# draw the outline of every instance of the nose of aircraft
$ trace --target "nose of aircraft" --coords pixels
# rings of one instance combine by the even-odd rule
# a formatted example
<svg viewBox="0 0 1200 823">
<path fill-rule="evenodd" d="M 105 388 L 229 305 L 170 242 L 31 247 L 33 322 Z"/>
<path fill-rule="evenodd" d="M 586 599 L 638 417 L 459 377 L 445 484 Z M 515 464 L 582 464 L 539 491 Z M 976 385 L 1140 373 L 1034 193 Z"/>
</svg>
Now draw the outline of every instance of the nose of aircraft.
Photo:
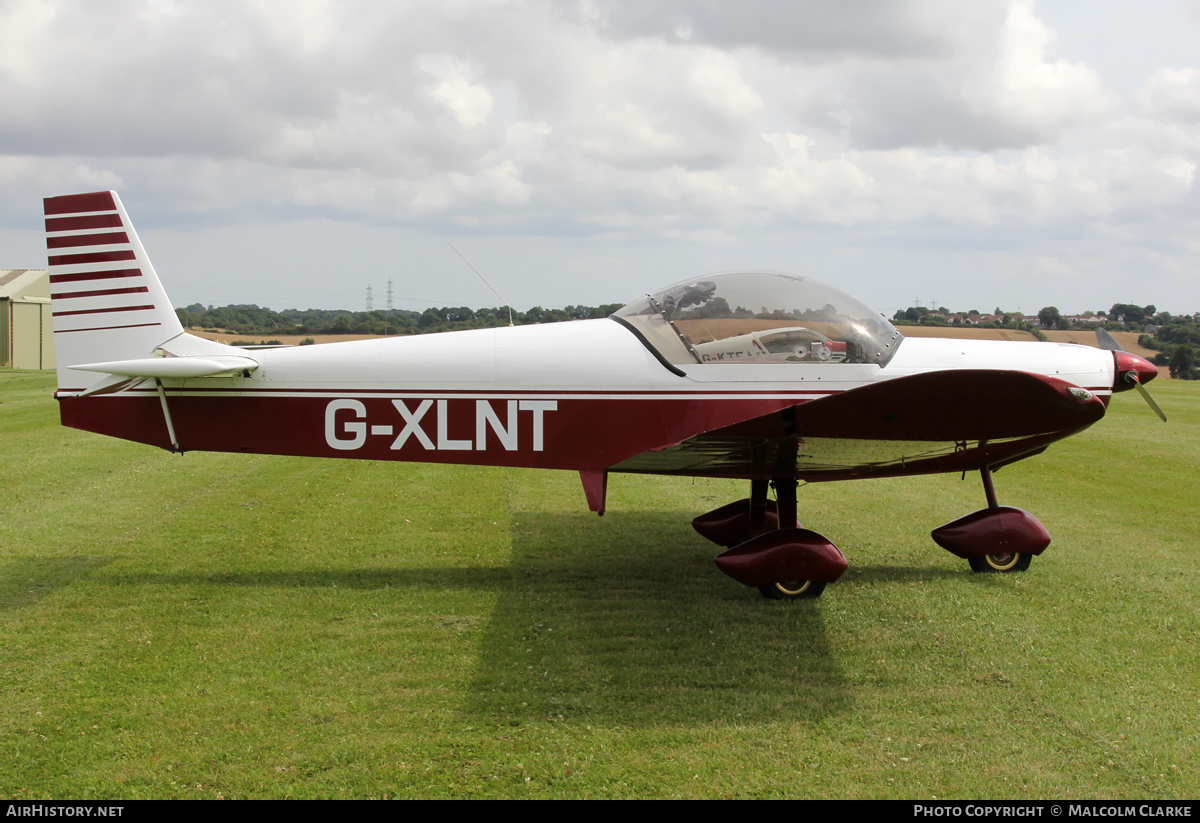
<svg viewBox="0 0 1200 823">
<path fill-rule="evenodd" d="M 1144 384 L 1154 379 L 1158 374 L 1158 369 L 1154 364 L 1135 354 L 1125 351 L 1113 351 L 1116 367 L 1116 373 L 1114 379 L 1113 392 L 1120 392 L 1135 388 L 1136 384 Z"/>
</svg>

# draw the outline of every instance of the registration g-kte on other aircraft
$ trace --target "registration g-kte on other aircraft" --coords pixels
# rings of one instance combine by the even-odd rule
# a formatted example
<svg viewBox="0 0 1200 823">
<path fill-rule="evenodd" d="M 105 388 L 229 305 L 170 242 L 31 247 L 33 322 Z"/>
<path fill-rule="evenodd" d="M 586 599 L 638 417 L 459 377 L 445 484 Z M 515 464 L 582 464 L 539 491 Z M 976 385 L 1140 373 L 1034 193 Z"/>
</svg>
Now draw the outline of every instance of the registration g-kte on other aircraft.
<svg viewBox="0 0 1200 823">
<path fill-rule="evenodd" d="M 1050 543 L 1050 536 L 1032 514 L 997 503 L 991 471 L 1040 452 L 1102 418 L 1112 393 L 1141 386 L 1157 374 L 1155 366 L 1106 339 L 1108 351 L 1076 345 L 906 338 L 877 312 L 837 290 L 808 278 L 757 272 L 723 273 L 675 284 L 643 296 L 606 319 L 390 338 L 303 347 L 243 350 L 185 333 L 116 193 L 99 191 L 44 200 L 61 417 L 63 425 L 171 449 L 528 467 L 578 471 L 590 509 L 603 514 L 609 473 L 620 472 L 748 479 L 750 495 L 694 519 L 695 529 L 726 549 L 715 558 L 722 571 L 773 598 L 814 597 L 842 574 L 848 562 L 832 542 L 797 522 L 797 483 L 979 470 L 988 506 L 932 531 L 933 540 L 978 571 L 1019 572 Z"/>
</svg>

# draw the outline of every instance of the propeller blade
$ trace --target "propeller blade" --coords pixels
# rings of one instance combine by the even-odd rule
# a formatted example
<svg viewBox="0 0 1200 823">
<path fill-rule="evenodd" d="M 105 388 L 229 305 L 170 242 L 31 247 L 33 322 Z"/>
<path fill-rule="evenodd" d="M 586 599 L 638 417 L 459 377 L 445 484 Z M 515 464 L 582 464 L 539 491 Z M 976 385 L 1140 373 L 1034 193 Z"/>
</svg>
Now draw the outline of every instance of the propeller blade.
<svg viewBox="0 0 1200 823">
<path fill-rule="evenodd" d="M 1119 343 L 1112 335 L 1102 328 L 1097 328 L 1096 331 L 1097 340 L 1099 347 L 1104 350 L 1115 351 L 1125 351 Z"/>
<path fill-rule="evenodd" d="M 1158 419 L 1166 423 L 1166 417 L 1162 409 L 1158 408 L 1158 403 L 1154 402 L 1154 398 L 1150 396 L 1150 391 L 1146 391 L 1146 386 L 1141 385 L 1141 380 L 1137 380 L 1133 385 L 1138 386 L 1138 394 L 1140 394 L 1143 400 L 1150 404 L 1150 408 L 1154 409 L 1154 414 L 1158 414 Z"/>
<path fill-rule="evenodd" d="M 1156 414 L 1163 422 L 1167 422 L 1167 418 L 1165 414 L 1159 406 L 1154 400 L 1148 391 L 1137 378 L 1135 373 L 1127 373 L 1127 377 L 1132 381 L 1142 397 Z"/>
</svg>

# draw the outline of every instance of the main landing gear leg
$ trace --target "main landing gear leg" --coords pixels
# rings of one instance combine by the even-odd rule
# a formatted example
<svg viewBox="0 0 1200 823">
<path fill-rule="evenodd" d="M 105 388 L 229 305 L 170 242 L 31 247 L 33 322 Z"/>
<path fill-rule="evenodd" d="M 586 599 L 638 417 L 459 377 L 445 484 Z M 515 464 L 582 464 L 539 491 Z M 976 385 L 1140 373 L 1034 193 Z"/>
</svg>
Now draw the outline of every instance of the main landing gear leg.
<svg viewBox="0 0 1200 823">
<path fill-rule="evenodd" d="M 791 600 L 815 598 L 822 594 L 826 586 L 826 582 L 809 579 L 778 581 L 757 587 L 764 598 Z M 785 524 L 798 524 L 797 496 L 798 482 L 795 478 L 777 478 L 771 482 L 775 489 L 779 522 L 781 526 Z"/>
<path fill-rule="evenodd" d="M 967 560 L 973 571 L 1008 573 L 1025 571 L 1029 568 L 1033 556 L 1041 553 L 1050 542 L 1050 536 L 1044 527 L 1034 516 L 1023 510 L 998 504 L 990 466 L 983 466 L 980 470 L 988 507 L 935 529 L 932 533 L 933 539 L 946 550 Z"/>
<path fill-rule="evenodd" d="M 817 533 L 799 527 L 797 520 L 797 481 L 791 477 L 782 477 L 769 482 L 765 479 L 751 480 L 751 497 L 721 507 L 693 520 L 693 525 L 701 535 L 729 549 L 715 558 L 719 569 L 743 584 L 759 588 L 763 596 L 772 599 L 799 599 L 819 597 L 827 583 L 836 580 L 844 571 L 847 565 L 845 558 L 831 542 Z M 769 485 L 775 486 L 777 499 L 772 503 L 767 497 Z"/>
<path fill-rule="evenodd" d="M 798 524 L 797 491 L 799 484 L 795 478 L 777 478 L 770 482 L 776 492 L 776 496 L 778 515 L 778 521 L 781 528 L 787 528 Z"/>
<path fill-rule="evenodd" d="M 766 530 L 767 525 L 769 481 L 765 479 L 751 479 L 751 495 L 749 499 L 749 507 L 748 528 L 745 537 L 756 536 Z"/>
</svg>

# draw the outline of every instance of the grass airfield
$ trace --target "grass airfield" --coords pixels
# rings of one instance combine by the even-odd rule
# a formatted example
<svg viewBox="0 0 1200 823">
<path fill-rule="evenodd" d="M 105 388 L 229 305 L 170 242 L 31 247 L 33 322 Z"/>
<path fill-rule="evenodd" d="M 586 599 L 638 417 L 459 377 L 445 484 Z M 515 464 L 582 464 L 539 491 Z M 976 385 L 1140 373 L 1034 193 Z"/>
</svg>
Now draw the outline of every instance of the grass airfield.
<svg viewBox="0 0 1200 823">
<path fill-rule="evenodd" d="M 0 519 L 0 792 L 11 798 L 484 797 L 1194 798 L 1200 793 L 1200 562 L 1196 475 L 1200 459 L 1200 384 L 1162 380 L 1151 387 L 1172 422 L 1163 426 L 1133 392 L 1115 397 L 1107 418 L 1087 432 L 995 474 L 1000 502 L 1031 510 L 1055 539 L 1024 575 L 977 575 L 931 542 L 929 529 L 985 505 L 978 477 L 941 476 L 809 485 L 800 491 L 801 519 L 843 548 L 851 569 L 816 602 L 768 602 L 715 570 L 712 546 L 691 531 L 691 517 L 746 494 L 743 483 L 614 475 L 605 518 L 588 514 L 577 476 L 567 473 L 193 453 L 180 455 L 58 427 L 52 373 L 0 370 L 4 516 Z"/>
</svg>

